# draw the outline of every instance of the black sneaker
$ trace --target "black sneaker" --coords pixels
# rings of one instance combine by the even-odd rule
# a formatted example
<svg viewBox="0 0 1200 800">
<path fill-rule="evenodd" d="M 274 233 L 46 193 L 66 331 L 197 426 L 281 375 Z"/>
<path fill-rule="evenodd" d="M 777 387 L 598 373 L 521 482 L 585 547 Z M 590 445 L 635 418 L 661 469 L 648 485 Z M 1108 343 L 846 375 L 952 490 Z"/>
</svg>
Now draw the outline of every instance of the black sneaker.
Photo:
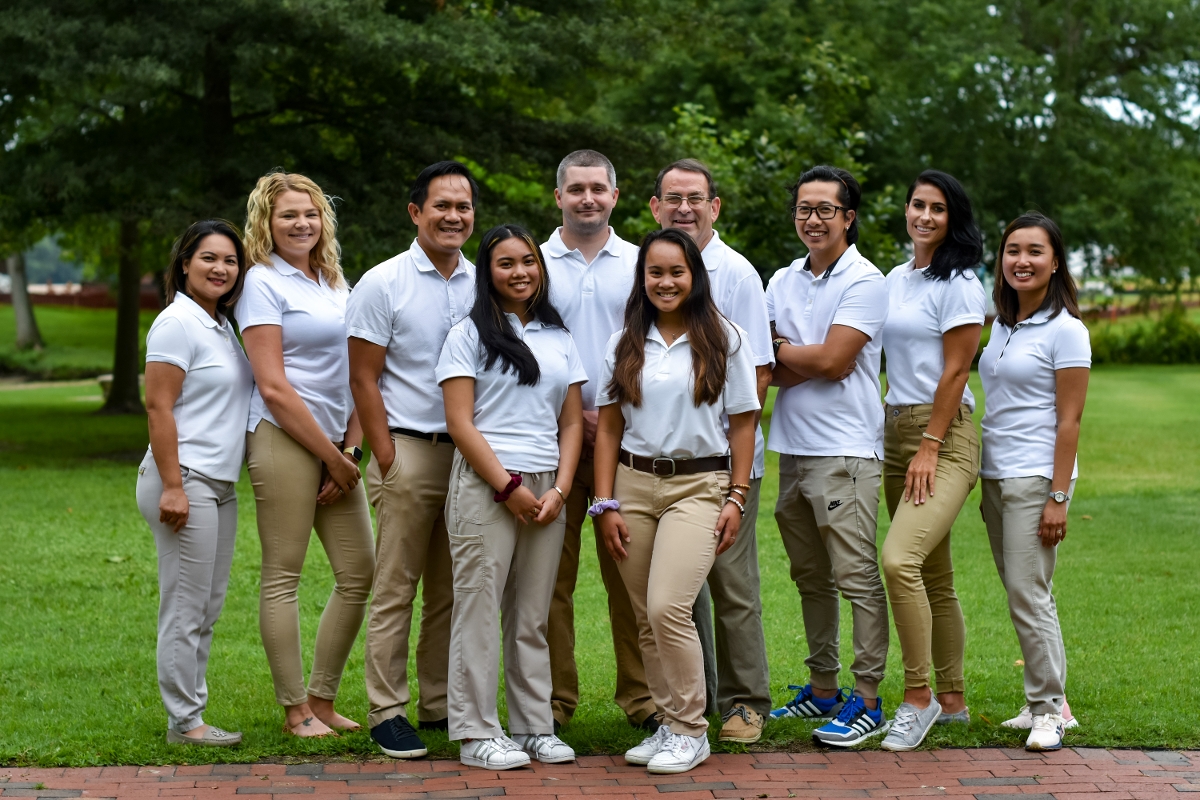
<svg viewBox="0 0 1200 800">
<path fill-rule="evenodd" d="M 448 717 L 436 720 L 420 720 L 418 727 L 421 730 L 435 730 L 448 731 Z"/>
<path fill-rule="evenodd" d="M 419 758 L 427 755 L 427 748 L 404 715 L 398 715 L 373 727 L 370 732 L 372 738 L 380 747 L 383 753 L 393 758 L 404 759 Z"/>
<path fill-rule="evenodd" d="M 640 724 L 632 726 L 652 733 L 657 732 L 658 729 L 663 723 L 657 713 L 648 716 Z"/>
</svg>

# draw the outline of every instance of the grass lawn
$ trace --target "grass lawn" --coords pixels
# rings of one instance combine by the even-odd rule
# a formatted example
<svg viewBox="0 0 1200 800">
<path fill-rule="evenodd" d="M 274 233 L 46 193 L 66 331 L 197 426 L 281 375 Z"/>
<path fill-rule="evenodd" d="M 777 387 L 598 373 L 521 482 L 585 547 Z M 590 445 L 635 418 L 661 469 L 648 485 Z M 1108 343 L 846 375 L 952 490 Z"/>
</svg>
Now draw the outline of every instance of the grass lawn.
<svg viewBox="0 0 1200 800">
<path fill-rule="evenodd" d="M 156 557 L 151 537 L 133 502 L 136 467 L 146 441 L 144 418 L 94 417 L 101 400 L 94 384 L 0 390 L 0 675 L 0 764 L 102 764 L 374 755 L 376 751 L 365 732 L 319 743 L 284 738 L 257 626 L 259 546 L 248 479 L 240 483 L 241 526 L 228 602 L 218 625 L 210 671 L 210 722 L 246 733 L 246 744 L 232 751 L 181 750 L 164 745 L 165 718 L 155 682 Z M 1191 679 L 1200 660 L 1200 427 L 1194 398 L 1200 394 L 1200 367 L 1109 367 L 1094 372 L 1082 437 L 1081 472 L 1068 538 L 1062 548 L 1056 587 L 1070 661 L 1069 698 L 1081 724 L 1068 743 L 1102 746 L 1200 747 L 1193 710 L 1200 706 L 1200 689 Z M 967 676 L 971 726 L 932 733 L 929 746 L 1018 745 L 1023 737 L 997 726 L 1022 705 L 1020 655 L 979 516 L 977 488 L 959 519 L 954 540 L 958 587 L 968 624 Z M 614 668 L 594 550 L 587 543 L 577 599 L 578 649 L 583 699 L 575 720 L 562 734 L 580 753 L 619 751 L 640 739 L 611 700 Z M 778 473 L 771 459 L 758 526 L 765 620 L 775 703 L 788 699 L 787 683 L 805 682 L 805 647 L 799 602 L 772 516 Z M 307 648 L 333 579 L 315 537 L 300 593 Z M 346 672 L 338 708 L 362 722 L 366 712 L 361 637 Z M 769 725 L 762 749 L 809 749 L 811 725 L 793 721 Z M 899 647 L 894 638 L 882 694 L 889 714 L 899 702 L 902 684 Z M 453 756 L 457 751 L 443 736 L 431 738 L 434 755 Z M 848 610 L 844 603 L 843 664 L 851 662 Z M 880 539 L 886 534 L 886 511 L 881 511 Z"/>
<path fill-rule="evenodd" d="M 16 331 L 12 305 L 0 304 L 0 373 L 9 372 L 24 374 L 40 380 L 62 380 L 88 377 L 112 372 L 116 313 L 114 309 L 94 309 L 63 306 L 34 306 L 34 312 L 45 347 L 41 353 L 17 351 L 15 347 Z M 143 358 L 145 335 L 158 312 L 142 310 L 140 339 Z"/>
</svg>

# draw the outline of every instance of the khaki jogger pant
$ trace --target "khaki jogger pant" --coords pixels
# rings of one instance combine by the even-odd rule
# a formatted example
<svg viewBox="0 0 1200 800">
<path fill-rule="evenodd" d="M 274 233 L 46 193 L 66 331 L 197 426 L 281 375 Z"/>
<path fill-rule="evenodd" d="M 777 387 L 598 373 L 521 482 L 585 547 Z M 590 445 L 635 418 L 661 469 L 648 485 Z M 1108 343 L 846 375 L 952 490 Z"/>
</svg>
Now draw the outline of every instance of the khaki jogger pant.
<svg viewBox="0 0 1200 800">
<path fill-rule="evenodd" d="M 614 493 L 631 539 L 625 546 L 628 557 L 617 565 L 628 592 L 639 626 L 639 640 L 649 686 L 658 711 L 673 733 L 691 736 L 703 735 L 709 727 L 705 718 L 706 689 L 700 641 L 692 618 L 692 606 L 714 562 L 717 540 L 714 531 L 731 482 L 729 471 L 660 477 L 618 465 Z"/>
<path fill-rule="evenodd" d="M 504 736 L 497 709 L 500 614 L 503 622 L 503 655 L 509 734 L 554 734 L 551 706 L 551 667 L 546 637 L 549 611 L 558 571 L 565 528 L 565 512 L 547 525 L 521 524 L 503 503 L 494 502 L 494 490 L 456 451 L 445 510 L 453 572 L 454 599 L 450 641 L 450 667 L 448 701 L 450 740 Z M 521 474 L 524 485 L 539 499 L 555 485 L 556 471 Z"/>
<path fill-rule="evenodd" d="M 982 510 L 995 563 L 1007 595 L 1010 614 L 1024 658 L 1024 685 L 1026 701 L 1032 714 L 1062 714 L 1067 670 L 1065 651 L 1053 590 L 1053 578 L 1058 547 L 1044 547 L 1038 534 L 1042 513 L 1051 490 L 1051 481 L 1042 476 L 994 480 L 984 478 L 982 489 Z M 1072 481 L 1067 493 L 1073 496 L 1076 483 Z"/>
<path fill-rule="evenodd" d="M 335 700 L 344 668 L 362 624 L 371 590 L 374 561 L 370 516 L 364 487 L 360 484 L 346 496 L 331 505 L 317 505 L 316 498 L 321 485 L 322 461 L 281 429 L 263 419 L 247 437 L 247 463 L 256 501 L 258 530 L 262 548 L 260 600 L 260 630 L 274 683 L 276 700 L 282 707 L 306 704 L 309 695 Z M 297 592 L 308 547 L 314 527 L 328 558 L 337 582 L 320 619 L 314 650 L 313 665 L 307 691 L 304 682 Z"/>
<path fill-rule="evenodd" d="M 878 697 L 878 685 L 884 678 L 889 641 L 887 598 L 880 575 L 877 561 L 876 528 L 882 463 L 873 459 L 836 456 L 800 456 L 780 454 L 780 485 L 775 516 L 791 567 L 790 574 L 800 593 L 809 655 L 807 659 L 812 687 L 832 691 L 838 689 L 839 657 L 839 591 L 851 604 L 853 619 L 853 643 L 855 658 L 850 670 L 856 678 L 856 689 L 867 701 Z"/>
<path fill-rule="evenodd" d="M 929 424 L 932 404 L 885 408 L 884 494 L 892 521 L 882 549 L 882 566 L 902 654 L 906 689 L 921 689 L 929 686 L 931 659 L 936 673 L 936 692 L 965 692 L 964 669 L 966 630 L 961 607 L 954 588 L 951 549 L 951 529 L 978 477 L 980 451 L 978 437 L 969 407 L 963 403 L 949 426 L 938 454 L 933 495 L 920 505 L 903 500 L 907 470 L 923 441 L 922 434 Z"/>
<path fill-rule="evenodd" d="M 386 476 L 381 476 L 377 461 L 373 456 L 367 468 L 370 501 L 376 512 L 377 533 L 374 590 L 367 623 L 365 676 L 369 708 L 368 723 L 371 728 L 398 715 L 405 715 L 410 697 L 407 668 L 413 607 L 419 581 L 422 587 L 422 613 L 416 660 L 419 693 L 418 716 L 423 722 L 447 719 L 447 676 L 453 592 L 452 575 L 444 509 L 455 447 L 446 441 L 436 443 L 394 433 L 395 459 Z"/>
<path fill-rule="evenodd" d="M 581 534 L 593 489 L 593 462 L 590 458 L 581 458 L 566 504 L 564 541 L 549 617 L 547 640 L 549 644 L 553 685 L 552 706 L 555 720 L 562 726 L 569 723 L 580 701 L 578 674 L 575 655 L 574 595 L 578 575 L 581 545 Z M 616 685 L 614 699 L 632 725 L 639 725 L 656 711 L 649 688 L 638 642 L 638 625 L 628 593 L 617 566 L 600 538 L 596 536 L 595 543 L 602 581 L 606 590 L 608 613 L 616 664 Z"/>
</svg>

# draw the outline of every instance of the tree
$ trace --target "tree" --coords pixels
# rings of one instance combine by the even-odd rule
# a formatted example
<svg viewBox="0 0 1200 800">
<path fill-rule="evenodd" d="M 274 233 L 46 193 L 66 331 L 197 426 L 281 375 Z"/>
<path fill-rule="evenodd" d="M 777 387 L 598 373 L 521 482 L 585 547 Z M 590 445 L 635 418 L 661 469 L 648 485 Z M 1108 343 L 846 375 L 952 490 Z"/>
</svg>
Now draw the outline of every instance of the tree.
<svg viewBox="0 0 1200 800">
<path fill-rule="evenodd" d="M 36 320 L 28 290 L 28 284 L 23 253 L 15 252 L 6 258 L 7 270 L 11 280 L 11 292 L 16 328 L 16 346 L 18 350 L 42 350 L 44 346 Z"/>
</svg>

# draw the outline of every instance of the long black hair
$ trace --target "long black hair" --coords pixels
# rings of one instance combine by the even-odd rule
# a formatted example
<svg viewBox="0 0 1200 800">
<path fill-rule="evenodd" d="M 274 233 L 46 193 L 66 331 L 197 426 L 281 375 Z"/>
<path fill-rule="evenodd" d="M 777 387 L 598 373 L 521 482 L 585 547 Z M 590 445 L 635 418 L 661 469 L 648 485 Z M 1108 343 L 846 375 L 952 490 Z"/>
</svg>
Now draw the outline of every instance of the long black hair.
<svg viewBox="0 0 1200 800">
<path fill-rule="evenodd" d="M 972 205 L 965 190 L 957 179 L 946 173 L 933 169 L 922 172 L 910 185 L 906 199 L 906 207 L 910 202 L 918 185 L 928 185 L 940 190 L 946 201 L 949 223 L 946 237 L 936 250 L 930 264 L 924 271 L 926 279 L 948 281 L 952 277 L 973 269 L 981 262 L 983 250 L 982 235 L 974 220 Z"/>
<path fill-rule="evenodd" d="M 497 245 L 510 238 L 518 238 L 529 246 L 537 263 L 540 279 L 538 288 L 530 301 L 529 309 L 533 318 L 545 325 L 567 328 L 561 317 L 550 301 L 550 281 L 541 249 L 528 230 L 514 224 L 502 224 L 483 233 L 476 259 L 476 298 L 469 315 L 477 328 L 480 343 L 486 354 L 485 369 L 490 370 L 498 361 L 506 374 L 511 368 L 517 375 L 519 385 L 534 386 L 540 381 L 540 371 L 536 358 L 526 344 L 512 329 L 500 305 L 492 277 L 492 256 Z"/>
<path fill-rule="evenodd" d="M 993 297 L 998 319 L 1009 328 L 1016 326 L 1019 310 L 1019 300 L 1017 292 L 1008 282 L 1003 273 L 1004 254 L 1008 239 L 1015 231 L 1036 226 L 1045 231 L 1058 266 L 1050 278 L 1046 296 L 1040 309 L 1050 308 L 1052 319 L 1064 310 L 1076 318 L 1080 318 L 1075 281 L 1067 268 L 1067 257 L 1062 232 L 1053 220 L 1038 212 L 1028 212 L 1010 222 L 1003 233 L 996 261 Z"/>
<path fill-rule="evenodd" d="M 221 219 L 208 219 L 194 223 L 174 241 L 170 257 L 170 264 L 164 275 L 164 290 L 167 304 L 173 303 L 177 291 L 188 295 L 184 267 L 195 255 L 204 239 L 211 235 L 225 236 L 233 244 L 238 262 L 238 273 L 231 288 L 218 299 L 217 312 L 226 316 L 230 308 L 234 306 L 241 295 L 247 270 L 244 247 L 236 228 L 228 221 Z"/>
<path fill-rule="evenodd" d="M 791 188 L 791 202 L 795 207 L 800 186 L 810 182 L 826 182 L 839 184 L 838 195 L 839 202 L 845 212 L 854 211 L 856 215 L 845 233 L 847 244 L 855 244 L 859 239 L 858 212 L 862 194 L 861 186 L 850 172 L 841 168 L 824 165 L 818 165 L 804 172 Z"/>
</svg>

